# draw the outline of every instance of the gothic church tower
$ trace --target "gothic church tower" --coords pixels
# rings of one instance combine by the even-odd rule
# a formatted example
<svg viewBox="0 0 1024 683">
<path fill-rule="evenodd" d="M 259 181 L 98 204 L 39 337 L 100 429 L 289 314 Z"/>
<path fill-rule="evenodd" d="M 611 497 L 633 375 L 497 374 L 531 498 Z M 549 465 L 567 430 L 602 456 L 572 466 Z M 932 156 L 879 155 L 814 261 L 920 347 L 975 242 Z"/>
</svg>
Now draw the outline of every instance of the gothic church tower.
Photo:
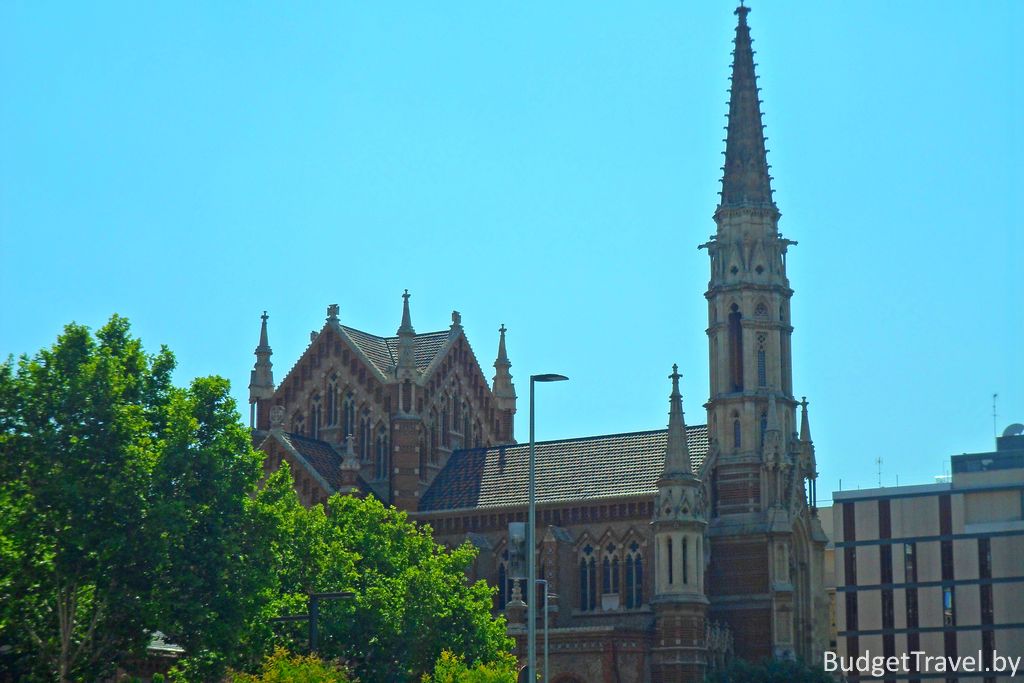
<svg viewBox="0 0 1024 683">
<path fill-rule="evenodd" d="M 709 309 L 710 397 L 706 405 L 711 452 L 706 474 L 711 495 L 712 570 L 709 591 L 718 606 L 715 618 L 728 622 L 742 643 L 755 644 L 740 655 L 751 660 L 766 656 L 801 656 L 811 660 L 820 656 L 820 637 L 813 633 L 812 623 L 822 605 L 812 604 L 821 592 L 811 588 L 822 581 L 824 536 L 805 490 L 816 475 L 811 445 L 801 445 L 796 433 L 796 403 L 792 388 L 790 302 L 793 293 L 786 272 L 787 249 L 797 243 L 781 236 L 778 226 L 780 214 L 773 199 L 747 15 L 750 8 L 738 7 L 721 200 L 714 215 L 717 231 L 705 245 L 712 264 L 707 296 Z"/>
</svg>

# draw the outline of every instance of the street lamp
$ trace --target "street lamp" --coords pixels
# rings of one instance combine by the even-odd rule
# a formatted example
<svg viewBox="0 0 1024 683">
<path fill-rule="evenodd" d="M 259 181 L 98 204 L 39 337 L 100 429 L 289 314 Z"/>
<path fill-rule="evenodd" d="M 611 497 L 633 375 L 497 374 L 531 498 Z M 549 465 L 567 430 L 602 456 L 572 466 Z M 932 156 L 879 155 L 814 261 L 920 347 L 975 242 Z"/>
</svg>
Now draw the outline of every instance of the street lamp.
<svg viewBox="0 0 1024 683">
<path fill-rule="evenodd" d="M 544 613 L 544 651 L 543 655 L 544 659 L 544 670 L 543 683 L 549 683 L 549 599 L 559 597 L 555 594 L 549 593 L 549 582 L 544 579 L 537 579 L 537 584 L 544 584 L 544 601 L 543 605 Z"/>
<path fill-rule="evenodd" d="M 528 579 L 527 584 L 530 588 L 531 594 L 528 601 L 527 628 L 528 651 L 527 678 L 528 683 L 535 683 L 536 679 L 536 558 L 535 530 L 536 526 L 536 471 L 535 436 L 535 383 L 565 381 L 568 377 L 558 374 L 539 374 L 530 376 L 529 483 L 529 494 L 526 547 L 528 558 Z"/>
</svg>

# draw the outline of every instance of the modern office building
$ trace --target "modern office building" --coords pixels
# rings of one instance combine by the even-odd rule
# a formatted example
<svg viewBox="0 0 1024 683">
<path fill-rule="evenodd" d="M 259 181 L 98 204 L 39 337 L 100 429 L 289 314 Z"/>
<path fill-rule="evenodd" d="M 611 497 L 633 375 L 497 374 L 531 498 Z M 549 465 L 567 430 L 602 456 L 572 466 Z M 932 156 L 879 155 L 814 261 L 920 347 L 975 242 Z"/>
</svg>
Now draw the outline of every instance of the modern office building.
<svg viewBox="0 0 1024 683">
<path fill-rule="evenodd" d="M 1024 436 L 1016 424 L 996 440 L 996 451 L 951 456 L 952 481 L 936 484 L 835 492 L 832 515 L 835 552 L 835 608 L 838 632 L 837 652 L 841 657 L 910 655 L 908 670 L 861 676 L 861 680 L 945 680 L 989 682 L 1010 680 L 1009 674 L 999 675 L 991 671 L 999 655 L 1018 657 L 1024 653 Z M 972 666 L 964 657 L 980 657 L 984 673 L 949 672 L 949 662 L 961 657 L 961 666 Z M 947 658 L 944 672 L 939 662 L 924 657 Z"/>
</svg>

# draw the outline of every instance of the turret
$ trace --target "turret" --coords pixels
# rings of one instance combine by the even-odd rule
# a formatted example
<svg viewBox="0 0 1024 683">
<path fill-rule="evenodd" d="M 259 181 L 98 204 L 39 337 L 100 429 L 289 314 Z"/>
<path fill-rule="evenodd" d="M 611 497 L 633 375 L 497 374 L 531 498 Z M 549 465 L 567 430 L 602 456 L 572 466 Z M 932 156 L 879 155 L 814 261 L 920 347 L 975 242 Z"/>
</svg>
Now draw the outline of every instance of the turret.
<svg viewBox="0 0 1024 683">
<path fill-rule="evenodd" d="M 704 558 L 706 518 L 703 485 L 694 474 L 690 463 L 679 383 L 678 367 L 673 365 L 668 431 L 662 476 L 657 483 L 658 488 L 653 517 L 655 554 L 654 595 L 651 601 L 655 611 L 655 642 L 652 665 L 653 681 L 702 681 L 705 667 L 704 641 L 707 604 L 704 587 Z"/>
<path fill-rule="evenodd" d="M 256 361 L 251 372 L 249 388 L 250 418 L 250 429 L 267 430 L 271 428 L 269 415 L 270 405 L 275 389 L 271 362 L 272 350 L 268 341 L 268 331 L 267 327 L 268 316 L 265 310 L 261 317 L 261 326 L 259 343 L 255 350 Z"/>
<path fill-rule="evenodd" d="M 516 401 L 517 397 L 510 370 L 511 364 L 508 357 L 506 347 L 506 328 L 503 323 L 499 329 L 499 342 L 497 356 L 494 365 L 496 373 L 493 379 L 493 393 L 495 397 L 496 407 L 506 415 L 502 422 L 505 427 L 499 437 L 508 442 L 512 442 L 514 438 L 513 423 L 513 417 L 516 412 Z"/>
</svg>

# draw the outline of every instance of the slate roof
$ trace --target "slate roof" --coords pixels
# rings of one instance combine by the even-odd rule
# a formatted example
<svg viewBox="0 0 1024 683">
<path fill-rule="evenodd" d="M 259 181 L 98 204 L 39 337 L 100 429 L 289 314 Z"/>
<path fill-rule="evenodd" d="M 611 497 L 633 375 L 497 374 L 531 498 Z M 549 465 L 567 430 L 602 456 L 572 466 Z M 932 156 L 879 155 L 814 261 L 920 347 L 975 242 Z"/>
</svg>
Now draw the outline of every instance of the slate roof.
<svg viewBox="0 0 1024 683">
<path fill-rule="evenodd" d="M 344 330 L 382 374 L 388 375 L 393 373 L 398 358 L 398 337 L 380 337 L 346 326 L 342 326 Z M 450 335 L 448 330 L 414 335 L 414 354 L 417 368 L 422 371 L 426 369 L 443 348 Z"/>
<path fill-rule="evenodd" d="M 536 443 L 538 504 L 657 494 L 656 483 L 663 469 L 667 429 Z M 528 443 L 455 451 L 420 501 L 419 512 L 476 508 L 491 508 L 527 505 L 527 492 L 529 448 Z M 699 472 L 708 451 L 708 438 L 706 425 L 687 426 L 687 441 L 693 470 Z"/>
</svg>

